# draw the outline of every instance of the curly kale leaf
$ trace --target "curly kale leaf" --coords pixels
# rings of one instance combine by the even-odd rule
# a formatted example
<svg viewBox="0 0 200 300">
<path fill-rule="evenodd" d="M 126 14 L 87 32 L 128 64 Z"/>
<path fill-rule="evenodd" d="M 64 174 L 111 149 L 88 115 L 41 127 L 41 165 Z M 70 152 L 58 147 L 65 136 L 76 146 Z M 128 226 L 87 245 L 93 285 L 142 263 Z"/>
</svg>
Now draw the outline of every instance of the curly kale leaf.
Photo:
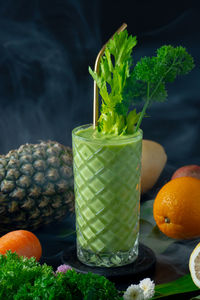
<svg viewBox="0 0 200 300">
<path fill-rule="evenodd" d="M 140 60 L 135 66 L 131 74 L 131 75 L 127 81 L 127 85 L 124 90 L 125 92 L 123 95 L 124 99 L 128 99 L 129 102 L 136 103 L 139 99 L 140 101 L 144 100 L 145 104 L 141 113 L 135 130 L 138 129 L 145 114 L 147 108 L 150 103 L 157 101 L 161 102 L 166 100 L 167 96 L 166 84 L 175 80 L 177 76 L 186 74 L 190 72 L 194 67 L 194 62 L 192 56 L 187 52 L 185 48 L 181 46 L 175 47 L 165 45 L 157 50 L 157 55 L 152 57 L 145 57 Z"/>
<path fill-rule="evenodd" d="M 104 277 L 90 273 L 86 274 L 77 274 L 74 270 L 70 270 L 65 273 L 54 274 L 52 267 L 45 264 L 41 265 L 32 258 L 31 259 L 20 257 L 15 253 L 9 251 L 4 255 L 0 255 L 0 300 L 41 300 L 47 300 L 54 299 L 59 300 L 63 299 L 74 300 L 78 300 L 82 299 L 87 300 L 120 300 L 121 298 L 113 283 L 108 280 Z"/>
<path fill-rule="evenodd" d="M 90 272 L 86 274 L 77 273 L 73 270 L 67 272 L 67 281 L 68 279 L 71 284 L 71 282 L 76 283 L 78 289 L 82 292 L 84 300 L 118 300 L 122 299 L 119 295 L 119 294 L 114 285 L 114 284 L 103 276 L 100 276 L 96 274 L 94 274 Z"/>
</svg>

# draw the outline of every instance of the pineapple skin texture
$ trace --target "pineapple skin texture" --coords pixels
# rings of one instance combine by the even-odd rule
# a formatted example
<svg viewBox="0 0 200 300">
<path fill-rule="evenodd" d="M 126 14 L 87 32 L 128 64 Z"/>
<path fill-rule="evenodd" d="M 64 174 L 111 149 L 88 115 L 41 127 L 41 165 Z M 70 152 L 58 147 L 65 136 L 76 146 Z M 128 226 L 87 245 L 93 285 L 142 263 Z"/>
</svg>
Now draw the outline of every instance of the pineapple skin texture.
<svg viewBox="0 0 200 300">
<path fill-rule="evenodd" d="M 58 221 L 65 217 L 68 211 L 73 211 L 74 207 L 74 194 L 73 171 L 73 164 L 72 151 L 70 147 L 65 146 L 53 141 L 49 141 L 38 144 L 26 144 L 21 146 L 16 150 L 12 150 L 6 155 L 0 155 L 0 233 L 3 234 L 15 229 L 23 229 L 36 230 L 41 226 L 56 221 Z"/>
</svg>

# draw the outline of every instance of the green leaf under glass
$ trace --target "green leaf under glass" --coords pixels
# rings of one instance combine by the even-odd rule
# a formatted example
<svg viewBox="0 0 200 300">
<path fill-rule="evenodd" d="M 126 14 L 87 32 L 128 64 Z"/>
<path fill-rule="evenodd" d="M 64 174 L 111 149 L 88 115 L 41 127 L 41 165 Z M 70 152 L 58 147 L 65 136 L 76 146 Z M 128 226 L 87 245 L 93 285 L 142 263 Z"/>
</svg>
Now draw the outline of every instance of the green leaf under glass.
<svg viewBox="0 0 200 300">
<path fill-rule="evenodd" d="M 195 297 L 194 297 L 189 300 L 195 300 L 200 299 L 200 295 Z"/>
<path fill-rule="evenodd" d="M 157 285 L 155 288 L 155 294 L 153 298 L 151 299 L 158 299 L 169 296 L 177 294 L 185 293 L 194 291 L 198 290 L 198 287 L 194 284 L 190 274 L 188 274 L 174 281 L 164 284 Z"/>
<path fill-rule="evenodd" d="M 145 202 L 141 204 L 140 223 L 140 242 L 144 243 L 147 246 L 151 248 L 154 252 L 159 254 L 161 253 L 168 248 L 170 244 L 172 244 L 175 240 L 172 239 L 163 234 L 158 228 L 154 219 L 153 214 L 153 204 L 154 200 L 150 200 Z"/>
</svg>

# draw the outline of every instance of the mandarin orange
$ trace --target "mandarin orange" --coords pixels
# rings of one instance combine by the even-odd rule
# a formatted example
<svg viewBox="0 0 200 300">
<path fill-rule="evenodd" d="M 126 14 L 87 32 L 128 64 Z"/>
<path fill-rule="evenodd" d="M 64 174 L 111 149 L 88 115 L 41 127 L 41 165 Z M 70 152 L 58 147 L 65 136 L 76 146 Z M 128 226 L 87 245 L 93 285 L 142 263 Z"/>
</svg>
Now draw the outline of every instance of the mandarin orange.
<svg viewBox="0 0 200 300">
<path fill-rule="evenodd" d="M 176 239 L 188 239 L 198 237 L 200 236 L 200 179 L 195 178 L 191 177 L 181 177 L 172 180 L 167 183 L 161 188 L 156 197 L 154 202 L 153 211 L 154 218 L 159 228 L 163 233 L 169 237 Z"/>
<path fill-rule="evenodd" d="M 25 230 L 15 230 L 17 231 L 12 231 L 4 235 L 0 238 L 0 254 L 5 254 L 7 250 L 11 250 L 11 252 L 15 252 L 20 256 L 24 256 L 29 258 L 34 257 L 35 257 L 38 262 L 41 257 L 42 253 L 42 248 L 39 240 L 36 236 L 36 235 L 29 231 Z"/>
</svg>

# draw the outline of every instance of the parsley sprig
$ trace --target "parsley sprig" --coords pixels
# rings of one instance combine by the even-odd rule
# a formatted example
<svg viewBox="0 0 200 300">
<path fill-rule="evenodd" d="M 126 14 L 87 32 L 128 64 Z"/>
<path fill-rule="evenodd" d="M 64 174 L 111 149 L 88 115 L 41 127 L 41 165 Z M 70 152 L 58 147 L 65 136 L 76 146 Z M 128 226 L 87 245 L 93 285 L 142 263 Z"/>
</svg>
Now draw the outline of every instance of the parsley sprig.
<svg viewBox="0 0 200 300">
<path fill-rule="evenodd" d="M 73 270 L 69 270 L 65 273 L 60 272 L 55 275 L 51 266 L 45 265 L 47 264 L 40 265 L 33 257 L 29 259 L 8 251 L 5 255 L 0 255 L 0 300 L 26 300 L 37 299 L 48 300 L 52 299 L 59 300 L 65 299 L 72 300 L 123 300 L 113 283 L 104 277 L 91 273 L 84 274 L 78 273 Z"/>
<path fill-rule="evenodd" d="M 106 47 L 105 52 L 101 59 L 99 74 L 95 73 L 89 66 L 89 71 L 93 78 L 97 83 L 102 100 L 100 117 L 98 121 L 98 130 L 103 133 L 107 133 L 119 135 L 126 134 L 130 134 L 138 130 L 145 115 L 148 106 L 153 102 L 166 100 L 167 97 L 166 84 L 175 80 L 177 76 L 188 74 L 194 67 L 193 57 L 182 46 L 174 47 L 170 45 L 165 45 L 158 49 L 155 56 L 151 57 L 144 57 L 134 65 L 132 55 L 132 51 L 137 43 L 136 37 L 128 34 L 127 29 L 119 34 L 115 34 L 113 38 L 108 43 Z M 136 103 L 143 101 L 144 105 L 141 112 L 136 112 Z"/>
</svg>

